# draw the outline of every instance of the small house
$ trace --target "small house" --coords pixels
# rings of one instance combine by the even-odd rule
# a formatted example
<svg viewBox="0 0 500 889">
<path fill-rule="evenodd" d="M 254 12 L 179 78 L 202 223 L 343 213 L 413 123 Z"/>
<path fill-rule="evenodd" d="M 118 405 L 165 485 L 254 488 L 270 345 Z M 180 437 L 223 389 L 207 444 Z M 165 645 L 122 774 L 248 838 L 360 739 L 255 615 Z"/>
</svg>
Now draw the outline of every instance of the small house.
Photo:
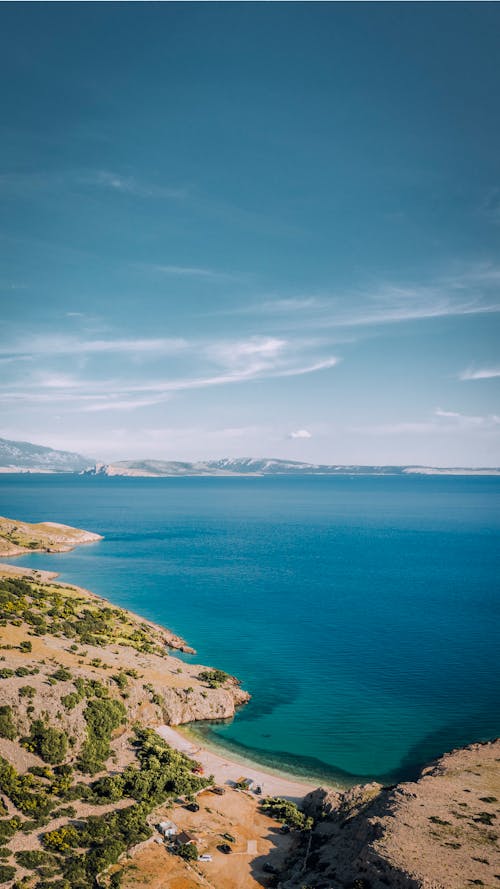
<svg viewBox="0 0 500 889">
<path fill-rule="evenodd" d="M 176 825 L 171 821 L 163 821 L 158 824 L 158 829 L 161 834 L 165 837 L 173 837 L 178 833 L 178 829 Z"/>
<path fill-rule="evenodd" d="M 182 845 L 193 844 L 196 842 L 194 836 L 186 831 L 182 831 L 182 832 L 176 835 L 176 840 L 175 840 L 178 845 Z"/>
</svg>

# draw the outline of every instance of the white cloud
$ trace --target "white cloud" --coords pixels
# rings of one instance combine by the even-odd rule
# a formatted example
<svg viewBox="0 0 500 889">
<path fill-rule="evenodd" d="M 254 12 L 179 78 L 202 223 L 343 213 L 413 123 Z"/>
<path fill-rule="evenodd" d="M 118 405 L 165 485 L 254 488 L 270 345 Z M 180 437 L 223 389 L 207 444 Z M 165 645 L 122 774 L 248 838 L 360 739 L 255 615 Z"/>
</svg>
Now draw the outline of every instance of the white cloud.
<svg viewBox="0 0 500 889">
<path fill-rule="evenodd" d="M 497 378 L 500 377 L 500 367 L 493 367 L 489 368 L 482 368 L 474 370 L 475 369 L 469 368 L 459 374 L 459 379 L 463 381 L 477 380 Z"/>
<path fill-rule="evenodd" d="M 184 188 L 177 188 L 141 181 L 131 176 L 126 176 L 108 171 L 98 171 L 81 176 L 80 181 L 85 184 L 100 186 L 108 188 L 117 192 L 127 193 L 136 196 L 146 198 L 162 198 L 180 200 L 186 198 L 188 191 Z"/>
<path fill-rule="evenodd" d="M 164 265 L 158 264 L 147 266 L 151 269 L 168 275 L 180 277 L 191 277 L 222 281 L 224 280 L 233 281 L 241 280 L 241 276 L 208 268 L 192 266 Z"/>
<path fill-rule="evenodd" d="M 437 408 L 434 412 L 435 416 L 453 422 L 461 427 L 468 428 L 475 427 L 492 428 L 497 427 L 500 423 L 500 416 L 495 414 L 481 415 L 467 415 L 460 412 L 440 409 L 442 408 Z"/>
<path fill-rule="evenodd" d="M 34 357 L 42 358 L 46 367 L 51 358 L 86 356 L 86 363 L 72 363 L 79 373 L 72 373 L 69 362 L 65 361 L 70 370 L 61 371 L 54 365 L 29 376 L 19 373 L 17 378 L 3 388 L 0 398 L 3 403 L 66 404 L 70 410 L 82 410 L 86 412 L 102 412 L 106 410 L 129 410 L 158 404 L 174 393 L 240 383 L 248 381 L 290 377 L 314 373 L 334 367 L 340 359 L 331 355 L 311 362 L 311 353 L 318 353 L 318 342 L 311 340 L 290 340 L 269 336 L 255 336 L 244 339 L 205 341 L 157 338 L 78 341 L 75 337 L 53 335 L 32 339 L 29 344 Z M 143 361 L 140 366 L 111 361 L 112 356 L 138 353 L 151 358 L 157 371 L 164 356 L 181 356 L 193 369 L 192 376 L 179 372 L 168 377 L 159 374 L 146 376 Z M 92 355 L 106 354 L 108 371 L 106 378 L 99 372 L 101 365 L 94 366 L 91 362 Z M 25 344 L 3 348 L 8 355 Z"/>
<path fill-rule="evenodd" d="M 116 411 L 130 411 L 145 407 L 153 406 L 165 402 L 169 399 L 169 395 L 160 395 L 156 397 L 140 398 L 129 398 L 117 399 L 112 397 L 104 399 L 100 401 L 92 401 L 79 408 L 85 412 Z"/>
<path fill-rule="evenodd" d="M 215 342 L 206 346 L 206 353 L 220 363 L 230 366 L 236 366 L 251 359 L 261 359 L 268 362 L 277 359 L 289 345 L 286 340 L 274 337 L 260 337 L 256 336 L 245 340 Z"/>
<path fill-rule="evenodd" d="M 302 375 L 315 372 L 333 367 L 340 363 L 341 359 L 338 357 L 331 357 L 307 366 L 303 366 L 299 368 L 292 368 L 276 374 L 278 376 L 286 377 L 291 376 Z"/>
<path fill-rule="evenodd" d="M 326 291 L 317 295 L 302 295 L 290 298 L 277 297 L 272 299 L 267 298 L 236 311 L 259 315 L 274 314 L 278 317 L 288 316 L 291 326 L 331 328 L 367 328 L 376 326 L 448 317 L 500 313 L 500 303 L 498 299 L 498 283 L 500 279 L 500 266 L 490 263 L 474 263 L 451 272 L 438 276 L 427 284 L 379 282 L 372 287 L 361 287 L 355 290 L 332 292 Z"/>
<path fill-rule="evenodd" d="M 188 342 L 181 338 L 100 339 L 90 340 L 81 340 L 74 336 L 57 335 L 49 336 L 29 337 L 29 348 L 26 344 L 26 338 L 15 343 L 0 348 L 0 355 L 17 356 L 44 356 L 77 355 L 96 353 L 149 353 L 154 352 L 168 354 L 174 354 L 186 348 Z"/>
<path fill-rule="evenodd" d="M 294 439 L 308 439 L 312 438 L 311 433 L 306 429 L 298 429 L 300 430 L 293 431 L 289 433 L 289 438 Z"/>
</svg>

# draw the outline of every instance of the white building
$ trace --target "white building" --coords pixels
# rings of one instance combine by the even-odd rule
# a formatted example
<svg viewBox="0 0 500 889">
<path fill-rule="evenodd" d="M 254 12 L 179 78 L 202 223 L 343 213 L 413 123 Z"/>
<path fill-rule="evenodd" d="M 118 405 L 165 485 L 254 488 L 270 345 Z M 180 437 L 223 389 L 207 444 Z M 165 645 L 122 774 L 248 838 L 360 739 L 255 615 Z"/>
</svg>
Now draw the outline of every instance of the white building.
<svg viewBox="0 0 500 889">
<path fill-rule="evenodd" d="M 171 837 L 177 835 L 178 829 L 176 825 L 171 821 L 163 821 L 158 824 L 158 829 L 161 834 L 166 837 Z"/>
</svg>

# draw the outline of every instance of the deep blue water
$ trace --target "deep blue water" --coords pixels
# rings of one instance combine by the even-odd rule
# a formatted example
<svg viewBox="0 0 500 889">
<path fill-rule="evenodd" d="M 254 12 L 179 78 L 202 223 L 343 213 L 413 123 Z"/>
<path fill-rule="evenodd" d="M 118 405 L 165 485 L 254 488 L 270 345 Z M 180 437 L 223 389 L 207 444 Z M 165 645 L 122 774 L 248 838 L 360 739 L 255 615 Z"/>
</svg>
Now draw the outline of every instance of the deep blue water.
<svg viewBox="0 0 500 889">
<path fill-rule="evenodd" d="M 413 775 L 420 764 L 452 747 L 500 735 L 500 595 L 500 478 L 322 477 L 241 479 L 130 479 L 24 475 L 0 477 L 0 513 L 20 519 L 60 521 L 99 532 L 106 540 L 67 554 L 25 556 L 16 563 L 59 571 L 62 579 L 85 586 L 178 632 L 199 651 L 196 660 L 235 673 L 254 698 L 231 723 L 208 726 L 212 739 L 265 762 L 316 776 L 352 780 L 368 777 L 390 781 Z"/>
</svg>

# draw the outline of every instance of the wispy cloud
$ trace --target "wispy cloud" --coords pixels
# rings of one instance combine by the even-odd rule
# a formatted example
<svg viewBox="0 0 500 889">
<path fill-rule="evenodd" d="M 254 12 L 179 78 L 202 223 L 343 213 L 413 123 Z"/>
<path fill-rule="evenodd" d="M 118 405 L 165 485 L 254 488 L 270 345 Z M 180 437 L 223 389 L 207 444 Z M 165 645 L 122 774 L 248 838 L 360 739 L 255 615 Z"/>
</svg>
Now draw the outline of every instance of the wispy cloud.
<svg viewBox="0 0 500 889">
<path fill-rule="evenodd" d="M 294 431 L 290 432 L 288 437 L 291 439 L 308 439 L 312 438 L 311 433 L 306 429 L 301 429 Z"/>
<path fill-rule="evenodd" d="M 100 400 L 95 400 L 95 395 L 91 402 L 83 405 L 80 409 L 86 412 L 119 411 L 133 411 L 141 408 L 153 406 L 166 402 L 170 396 L 166 395 L 160 395 L 155 397 L 139 398 L 133 398 L 133 397 L 117 399 L 116 397 L 104 397 Z"/>
<path fill-rule="evenodd" d="M 469 368 L 463 371 L 459 375 L 459 379 L 463 381 L 479 380 L 496 378 L 500 377 L 500 367 L 492 367 L 488 368 L 479 368 L 477 369 Z"/>
<path fill-rule="evenodd" d="M 16 401 L 37 404 L 65 404 L 71 409 L 97 412 L 107 410 L 134 410 L 159 404 L 175 393 L 242 383 L 250 381 L 310 374 L 334 367 L 340 359 L 334 356 L 322 356 L 315 360 L 310 359 L 317 351 L 317 343 L 309 340 L 291 341 L 276 337 L 254 336 L 246 339 L 205 341 L 176 339 L 95 340 L 80 342 L 68 337 L 45 337 L 31 342 L 33 357 L 49 358 L 84 355 L 90 357 L 105 354 L 109 357 L 106 367 L 117 367 L 118 375 L 103 377 L 90 362 L 90 369 L 83 376 L 81 365 L 79 374 L 53 369 L 40 370 L 29 378 L 22 376 L 4 388 L 0 398 L 5 403 Z M 133 374 L 130 363 L 113 365 L 112 354 L 145 354 L 144 362 L 151 359 L 156 370 L 161 369 L 164 356 L 174 359 L 177 354 L 185 360 L 178 368 L 178 375 L 146 377 L 146 365 L 141 361 L 139 376 L 135 364 Z M 188 376 L 180 370 L 186 364 L 201 371 Z M 9 354 L 16 347 L 10 346 L 4 349 Z"/>
<path fill-rule="evenodd" d="M 267 298 L 235 310 L 239 314 L 274 316 L 282 322 L 286 318 L 290 327 L 329 328 L 365 328 L 448 317 L 499 313 L 500 301 L 498 297 L 498 285 L 500 281 L 500 266 L 490 263 L 474 263 L 440 276 L 427 284 L 379 282 L 372 286 L 346 291 L 325 292 L 314 295 L 301 295 L 289 298 Z"/>
<path fill-rule="evenodd" d="M 221 281 L 238 281 L 243 279 L 243 276 L 209 268 L 189 266 L 154 264 L 148 266 L 148 268 L 154 271 L 176 277 L 200 278 Z"/>
<path fill-rule="evenodd" d="M 176 200 L 185 200 L 190 192 L 186 187 L 180 187 L 145 181 L 132 176 L 106 170 L 71 169 L 58 171 L 45 170 L 24 172 L 11 172 L 0 175 L 0 192 L 21 195 L 29 195 L 38 192 L 44 192 L 80 188 L 100 188 L 117 193 L 127 194 L 141 198 Z"/>
<path fill-rule="evenodd" d="M 443 419 L 461 427 L 469 428 L 473 427 L 492 428 L 497 428 L 500 424 L 500 416 L 495 414 L 479 415 L 468 415 L 461 412 L 437 408 L 434 412 L 436 417 Z"/>
<path fill-rule="evenodd" d="M 117 353 L 127 354 L 142 353 L 152 353 L 173 354 L 181 351 L 187 347 L 187 341 L 181 338 L 170 338 L 104 339 L 82 340 L 74 336 L 56 335 L 43 335 L 26 338 L 0 348 L 0 355 L 15 356 L 54 356 Z"/>
<path fill-rule="evenodd" d="M 132 195 L 143 198 L 162 198 L 178 200 L 182 200 L 186 198 L 188 194 L 188 189 L 184 188 L 179 188 L 143 181 L 131 176 L 122 175 L 118 173 L 102 170 L 82 176 L 80 180 L 84 183 L 104 187 L 113 191 Z"/>
</svg>

